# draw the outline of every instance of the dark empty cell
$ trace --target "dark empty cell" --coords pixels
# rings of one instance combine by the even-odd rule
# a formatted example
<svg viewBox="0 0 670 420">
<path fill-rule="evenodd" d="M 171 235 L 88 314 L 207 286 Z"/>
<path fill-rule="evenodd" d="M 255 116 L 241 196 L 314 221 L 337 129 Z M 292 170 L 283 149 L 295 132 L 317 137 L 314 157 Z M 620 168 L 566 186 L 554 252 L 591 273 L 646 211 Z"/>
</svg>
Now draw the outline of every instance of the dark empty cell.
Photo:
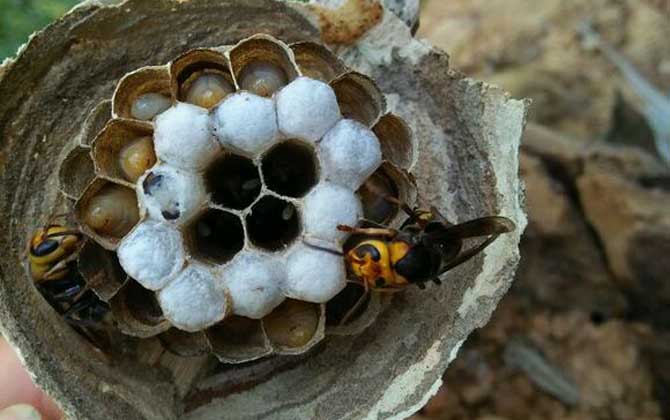
<svg viewBox="0 0 670 420">
<path fill-rule="evenodd" d="M 606 320 L 606 318 L 605 314 L 599 311 L 592 311 L 590 315 L 591 322 L 595 325 L 599 325 L 603 324 Z"/>
<path fill-rule="evenodd" d="M 347 317 L 346 324 L 359 317 L 366 308 L 370 295 L 365 293 L 363 286 L 353 283 L 348 283 L 346 287 L 332 299 L 326 303 L 326 315 L 327 325 L 332 326 L 340 325 Z"/>
<path fill-rule="evenodd" d="M 265 182 L 269 189 L 281 195 L 292 197 L 303 197 L 317 182 L 317 165 L 315 155 L 311 147 L 296 141 L 288 141 L 280 144 L 271 149 L 263 159 L 262 166 Z"/>
<path fill-rule="evenodd" d="M 266 196 L 253 206 L 251 213 L 246 220 L 249 237 L 254 244 L 260 247 L 271 250 L 279 250 L 285 247 L 289 244 L 299 235 L 300 229 L 300 223 L 298 211 L 293 204 L 275 197 Z"/>
<path fill-rule="evenodd" d="M 364 218 L 379 223 L 388 223 L 394 218 L 398 211 L 398 206 L 388 201 L 385 197 L 399 198 L 398 188 L 393 181 L 385 172 L 383 168 L 380 168 L 371 176 L 364 183 L 357 192 L 362 202 Z"/>
<path fill-rule="evenodd" d="M 125 292 L 125 303 L 126 307 L 132 316 L 138 321 L 148 325 L 155 325 L 163 321 L 163 314 L 157 301 L 154 292 L 144 288 L 138 283 L 131 280 L 129 283 Z"/>
<path fill-rule="evenodd" d="M 214 202 L 223 206 L 235 209 L 243 209 L 250 205 L 258 196 L 262 188 L 259 172 L 251 160 L 237 155 L 228 154 L 215 161 L 206 172 L 205 178 L 208 191 L 211 195 Z"/>
<path fill-rule="evenodd" d="M 243 248 L 244 242 L 244 236 L 243 227 L 240 219 L 236 215 L 223 211 L 214 209 L 210 209 L 195 220 L 188 228 L 188 244 L 191 250 L 196 257 L 215 263 L 223 263 L 233 258 L 235 254 Z"/>
</svg>

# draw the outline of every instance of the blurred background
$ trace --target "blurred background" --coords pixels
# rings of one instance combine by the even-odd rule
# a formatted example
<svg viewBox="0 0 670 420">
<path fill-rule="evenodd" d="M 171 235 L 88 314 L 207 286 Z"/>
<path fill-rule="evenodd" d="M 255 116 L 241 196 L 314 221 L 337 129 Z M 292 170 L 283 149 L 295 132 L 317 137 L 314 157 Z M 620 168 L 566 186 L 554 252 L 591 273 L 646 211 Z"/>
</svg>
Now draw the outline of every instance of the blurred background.
<svg viewBox="0 0 670 420">
<path fill-rule="evenodd" d="M 533 104 L 522 146 L 521 174 L 526 182 L 529 224 L 522 242 L 522 260 L 517 280 L 487 326 L 473 334 L 445 375 L 442 389 L 413 419 L 471 420 L 558 419 L 670 419 L 670 52 L 670 0 L 423 0 L 421 24 L 417 35 L 450 52 L 451 66 L 470 76 L 502 86 L 514 96 L 532 98 Z M 74 5 L 76 0 L 0 0 L 0 59 L 13 54 L 33 30 L 42 27 Z"/>
<path fill-rule="evenodd" d="M 0 0 L 0 61 L 6 57 L 15 55 L 17 49 L 21 44 L 25 43 L 29 35 L 34 31 L 48 24 L 56 18 L 63 14 L 79 1 L 73 0 Z"/>
<path fill-rule="evenodd" d="M 487 326 L 470 337 L 444 377 L 444 386 L 413 419 L 477 419 L 481 420 L 546 419 L 670 419 L 670 131 L 670 0 L 425 0 L 418 35 L 449 52 L 451 66 L 474 78 L 498 84 L 515 96 L 534 100 L 522 145 L 521 174 L 526 184 L 529 225 L 523 237 L 518 278 Z"/>
</svg>

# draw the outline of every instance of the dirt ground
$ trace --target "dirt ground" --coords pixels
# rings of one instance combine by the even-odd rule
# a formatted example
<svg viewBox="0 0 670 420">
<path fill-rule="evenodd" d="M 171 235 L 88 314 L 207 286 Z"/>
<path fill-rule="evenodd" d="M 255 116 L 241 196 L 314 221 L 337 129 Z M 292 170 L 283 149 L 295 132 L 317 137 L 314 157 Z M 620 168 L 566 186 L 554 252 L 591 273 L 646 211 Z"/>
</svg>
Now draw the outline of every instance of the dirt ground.
<svg viewBox="0 0 670 420">
<path fill-rule="evenodd" d="M 444 387 L 413 419 L 477 419 L 481 420 L 528 419 L 658 419 L 670 417 L 670 354 L 669 325 L 670 297 L 664 253 L 670 251 L 670 171 L 656 156 L 649 122 L 641 115 L 642 100 L 616 67 L 577 30 L 587 22 L 647 80 L 660 92 L 670 92 L 670 3 L 664 1 L 600 0 L 425 0 L 418 35 L 449 52 L 452 66 L 470 76 L 500 85 L 517 97 L 530 97 L 534 101 L 522 150 L 521 174 L 526 183 L 530 224 L 522 242 L 522 260 L 516 283 L 500 305 L 489 324 L 470 338 L 444 377 Z"/>
</svg>

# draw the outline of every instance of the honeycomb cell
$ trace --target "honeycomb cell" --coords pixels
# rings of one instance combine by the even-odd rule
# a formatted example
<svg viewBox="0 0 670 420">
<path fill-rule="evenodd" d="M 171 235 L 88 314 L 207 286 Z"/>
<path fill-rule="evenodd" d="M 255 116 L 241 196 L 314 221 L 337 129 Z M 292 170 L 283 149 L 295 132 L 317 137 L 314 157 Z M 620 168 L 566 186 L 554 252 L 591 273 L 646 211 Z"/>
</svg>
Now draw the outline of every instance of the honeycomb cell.
<svg viewBox="0 0 670 420">
<path fill-rule="evenodd" d="M 247 229 L 250 239 L 253 244 L 261 248 L 273 251 L 284 249 L 286 247 L 296 239 L 300 232 L 300 216 L 296 207 L 290 202 L 271 196 L 265 196 L 258 201 L 252 208 L 251 213 L 246 217 Z"/>
<path fill-rule="evenodd" d="M 312 339 L 317 332 L 319 324 L 320 313 L 318 305 L 308 303 L 290 299 L 288 299 L 274 311 L 263 320 L 265 332 L 272 343 L 281 348 L 300 348 L 307 345 Z"/>
<path fill-rule="evenodd" d="M 149 168 L 155 163 L 156 159 L 152 138 L 153 132 L 151 125 L 143 122 L 124 120 L 112 120 L 104 128 L 95 139 L 92 148 L 92 156 L 95 162 L 99 173 L 109 178 L 134 183 Z"/>
<path fill-rule="evenodd" d="M 184 263 L 184 253 L 181 236 L 175 228 L 168 224 L 147 220 L 139 225 L 121 241 L 118 251 L 119 261 L 125 272 L 137 281 L 144 287 L 151 290 L 158 290 L 165 287 L 171 276 L 181 269 Z"/>
<path fill-rule="evenodd" d="M 398 213 L 398 205 L 389 201 L 388 196 L 397 200 L 400 199 L 398 187 L 388 175 L 382 166 L 366 180 L 357 192 L 363 206 L 363 214 L 365 219 L 381 224 L 385 224 L 391 221 Z"/>
<path fill-rule="evenodd" d="M 339 107 L 344 117 L 355 120 L 371 128 L 380 117 L 385 108 L 385 101 L 384 96 L 372 79 L 362 74 L 353 72 L 344 75 L 333 81 L 331 85 L 336 94 Z"/>
<path fill-rule="evenodd" d="M 275 146 L 263 157 L 262 166 L 263 177 L 268 188 L 280 195 L 296 198 L 304 196 L 318 181 L 318 165 L 314 150 L 310 146 L 295 140 L 289 140 Z"/>
<path fill-rule="evenodd" d="M 237 315 L 255 319 L 260 319 L 269 313 L 283 301 L 284 297 L 281 292 L 280 285 L 284 282 L 286 275 L 282 265 L 272 257 L 258 254 L 254 252 L 242 252 L 221 272 L 222 284 L 227 288 L 233 301 L 232 312 Z"/>
<path fill-rule="evenodd" d="M 239 217 L 231 213 L 216 209 L 209 209 L 197 217 L 186 229 L 186 238 L 187 246 L 194 257 L 202 261 L 217 264 L 225 263 L 233 258 L 244 247 L 244 233 L 242 223 Z"/>
<path fill-rule="evenodd" d="M 158 116 L 155 122 L 154 143 L 157 157 L 164 163 L 188 170 L 202 170 L 220 153 L 221 147 L 211 133 L 209 126 L 209 116 L 207 110 L 192 104 L 179 103 Z"/>
<path fill-rule="evenodd" d="M 206 193 L 201 177 L 175 168 L 167 165 L 162 165 L 152 169 L 138 181 L 139 191 L 138 196 L 142 205 L 152 219 L 180 224 L 187 221 L 202 208 L 206 199 Z"/>
<path fill-rule="evenodd" d="M 229 96 L 214 109 L 212 116 L 212 126 L 213 132 L 219 141 L 225 148 L 252 155 L 258 153 L 275 141 L 278 136 L 277 120 L 274 100 L 262 97 L 242 91 Z"/>
<path fill-rule="evenodd" d="M 365 309 L 370 297 L 369 292 L 367 295 L 363 286 L 355 283 L 348 283 L 344 289 L 334 297 L 326 303 L 327 326 L 336 326 L 350 321 L 360 315 Z"/>
<path fill-rule="evenodd" d="M 136 320 L 146 325 L 156 325 L 162 322 L 164 318 L 163 313 L 153 292 L 144 288 L 138 283 L 130 280 L 125 290 L 125 306 L 129 314 Z"/>
<path fill-rule="evenodd" d="M 279 67 L 269 62 L 257 61 L 246 66 L 240 74 L 239 79 L 240 88 L 256 94 L 260 96 L 269 97 L 275 92 L 287 84 L 288 80 L 286 73 Z"/>
<path fill-rule="evenodd" d="M 210 347 L 207 338 L 203 332 L 190 333 L 175 328 L 171 328 L 158 336 L 158 338 L 165 349 L 169 352 L 178 356 L 185 357 L 195 357 L 204 355 L 210 353 Z"/>
<path fill-rule="evenodd" d="M 278 125 L 281 132 L 286 136 L 299 138 L 312 142 L 317 142 L 332 127 L 340 120 L 341 116 L 336 96 L 331 87 L 325 83 L 305 77 L 301 77 L 295 80 L 276 95 Z"/>
<path fill-rule="evenodd" d="M 132 117 L 141 120 L 150 120 L 166 110 L 171 106 L 171 101 L 168 96 L 155 93 L 147 93 L 137 97 L 137 98 L 132 104 L 131 113 Z"/>
<path fill-rule="evenodd" d="M 229 299 L 225 291 L 215 286 L 216 278 L 208 268 L 192 263 L 172 280 L 167 287 L 159 291 L 158 298 L 166 318 L 177 328 L 190 332 L 198 331 L 210 326 L 222 320 L 229 311 Z"/>
<path fill-rule="evenodd" d="M 214 162 L 207 170 L 205 174 L 206 189 L 210 194 L 213 202 L 224 207 L 240 210 L 244 209 L 253 203 L 259 195 L 262 187 L 261 179 L 258 170 L 251 160 L 244 157 L 232 154 L 226 154 Z"/>
<path fill-rule="evenodd" d="M 314 303 L 325 303 L 338 294 L 346 286 L 346 275 L 344 262 L 341 256 L 323 249 L 319 249 L 299 243 L 293 247 L 286 263 L 287 273 L 287 280 L 284 285 L 284 292 L 287 297 Z"/>
<path fill-rule="evenodd" d="M 209 328 L 205 333 L 211 348 L 215 355 L 224 363 L 236 363 L 247 362 L 269 354 L 271 350 L 263 331 L 261 321 L 233 315 L 228 317 L 223 321 Z"/>
<path fill-rule="evenodd" d="M 234 91 L 232 80 L 225 55 L 218 51 L 198 48 L 185 53 L 176 59 L 171 65 L 170 72 L 172 79 L 172 87 L 177 99 L 183 102 L 187 102 L 208 109 L 214 106 L 226 96 Z"/>
<path fill-rule="evenodd" d="M 171 67 L 171 72 L 173 79 L 173 89 L 176 88 L 176 96 L 179 101 L 186 102 L 204 108 L 209 109 L 217 104 L 228 95 L 234 92 L 234 87 L 225 56 L 217 51 L 202 49 L 197 49 L 185 53 L 174 62 Z"/>
<path fill-rule="evenodd" d="M 291 46 L 295 56 L 295 59 L 303 75 L 315 79 L 328 83 L 346 71 L 346 67 L 328 48 L 320 44 L 309 42 L 298 42 Z"/>
<path fill-rule="evenodd" d="M 297 72 L 293 64 L 284 44 L 264 35 L 258 35 L 243 41 L 230 51 L 230 58 L 232 71 L 238 82 L 240 89 L 255 93 L 261 96 L 269 97 L 297 76 Z"/>
<path fill-rule="evenodd" d="M 77 205 L 78 218 L 82 221 L 85 226 L 99 236 L 106 245 L 115 244 L 133 228 L 139 219 L 139 215 L 136 194 L 132 189 L 97 178 L 86 190 Z"/>
<path fill-rule="evenodd" d="M 353 120 L 343 119 L 330 130 L 319 144 L 319 151 L 323 175 L 326 179 L 355 190 L 382 164 L 382 156 L 379 141 L 372 131 L 363 125 Z"/>
<path fill-rule="evenodd" d="M 113 98 L 113 116 L 120 118 L 130 118 L 147 121 L 169 108 L 171 104 L 169 82 L 169 73 L 166 66 L 152 66 L 142 68 L 127 74 L 120 81 Z"/>
<path fill-rule="evenodd" d="M 350 190 L 340 185 L 327 181 L 321 183 L 305 197 L 303 213 L 305 235 L 330 242 L 341 241 L 346 237 L 346 233 L 337 229 L 338 225 L 356 226 L 363 213 L 361 203 L 357 196 Z"/>
</svg>

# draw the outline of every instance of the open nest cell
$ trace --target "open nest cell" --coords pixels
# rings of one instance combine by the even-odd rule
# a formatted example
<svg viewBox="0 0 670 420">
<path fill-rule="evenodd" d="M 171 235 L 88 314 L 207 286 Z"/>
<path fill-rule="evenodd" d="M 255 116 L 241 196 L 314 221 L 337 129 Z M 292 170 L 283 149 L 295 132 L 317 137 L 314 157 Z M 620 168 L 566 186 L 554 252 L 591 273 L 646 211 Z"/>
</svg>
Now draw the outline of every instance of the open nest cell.
<svg viewBox="0 0 670 420">
<path fill-rule="evenodd" d="M 282 196 L 297 198 L 303 197 L 318 181 L 318 162 L 313 148 L 307 144 L 296 140 L 288 140 L 280 143 L 267 152 L 262 161 L 263 176 L 268 189 Z"/>
<path fill-rule="evenodd" d="M 191 253 L 196 259 L 214 264 L 222 264 L 232 259 L 244 246 L 244 230 L 240 218 L 236 215 L 223 210 L 215 209 L 208 209 L 194 220 L 191 225 L 187 227 L 188 243 Z"/>
<path fill-rule="evenodd" d="M 262 185 L 260 175 L 258 169 L 250 159 L 233 154 L 227 154 L 214 161 L 207 170 L 205 176 L 207 188 L 213 202 L 218 205 L 232 209 L 242 210 L 246 208 L 257 199 L 261 191 Z"/>
<path fill-rule="evenodd" d="M 271 196 L 265 196 L 258 201 L 252 208 L 250 214 L 246 217 L 247 229 L 250 241 L 255 245 L 261 248 L 274 251 L 286 248 L 290 244 L 299 236 L 301 223 L 299 212 L 294 203 L 282 199 Z"/>
</svg>

